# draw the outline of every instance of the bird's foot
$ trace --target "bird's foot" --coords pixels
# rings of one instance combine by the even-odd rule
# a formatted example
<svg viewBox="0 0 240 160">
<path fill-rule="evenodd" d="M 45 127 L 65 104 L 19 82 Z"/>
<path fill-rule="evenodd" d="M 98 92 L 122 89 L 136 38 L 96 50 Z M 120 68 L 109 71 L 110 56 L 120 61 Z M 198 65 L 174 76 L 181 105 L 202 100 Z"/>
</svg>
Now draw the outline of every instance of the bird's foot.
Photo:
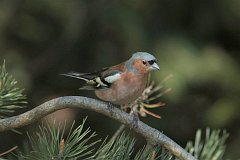
<svg viewBox="0 0 240 160">
<path fill-rule="evenodd" d="M 113 111 L 114 106 L 113 105 L 111 102 L 107 102 L 107 106 L 109 111 L 112 113 Z"/>
<path fill-rule="evenodd" d="M 108 107 L 109 109 L 113 109 L 114 106 L 113 105 L 111 102 L 106 102 L 108 103 Z"/>
<path fill-rule="evenodd" d="M 138 127 L 138 123 L 139 119 L 138 115 L 132 112 L 130 113 L 132 116 L 132 120 L 131 124 L 133 128 L 137 128 Z"/>
<path fill-rule="evenodd" d="M 123 104 L 125 105 L 121 105 L 121 110 L 122 110 L 126 112 L 128 111 L 129 107 L 129 105 L 127 104 Z"/>
</svg>

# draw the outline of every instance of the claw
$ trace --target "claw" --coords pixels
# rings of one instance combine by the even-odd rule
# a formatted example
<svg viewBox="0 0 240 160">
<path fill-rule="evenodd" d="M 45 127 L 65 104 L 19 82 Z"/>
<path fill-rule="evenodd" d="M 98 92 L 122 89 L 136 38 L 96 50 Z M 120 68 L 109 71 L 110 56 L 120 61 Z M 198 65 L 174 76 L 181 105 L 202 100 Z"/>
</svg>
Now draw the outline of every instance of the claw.
<svg viewBox="0 0 240 160">
<path fill-rule="evenodd" d="M 108 102 L 108 107 L 109 109 L 113 109 L 114 106 L 113 105 L 111 102 Z"/>
<path fill-rule="evenodd" d="M 138 115 L 137 115 L 133 113 L 132 116 L 132 123 L 131 123 L 133 128 L 137 128 L 138 126 L 138 121 L 139 119 Z"/>
</svg>

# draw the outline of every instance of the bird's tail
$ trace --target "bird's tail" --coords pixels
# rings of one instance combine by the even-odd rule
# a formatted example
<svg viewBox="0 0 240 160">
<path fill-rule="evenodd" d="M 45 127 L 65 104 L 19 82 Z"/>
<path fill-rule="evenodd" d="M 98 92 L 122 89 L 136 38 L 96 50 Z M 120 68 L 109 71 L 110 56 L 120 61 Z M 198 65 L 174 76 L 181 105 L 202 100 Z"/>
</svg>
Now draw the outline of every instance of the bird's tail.
<svg viewBox="0 0 240 160">
<path fill-rule="evenodd" d="M 61 75 L 74 78 L 83 80 L 87 83 L 85 85 L 78 89 L 83 90 L 93 90 L 100 89 L 99 84 L 97 81 L 98 77 L 97 75 L 90 73 L 82 73 L 72 72 L 68 72 L 70 73 L 59 74 Z"/>
</svg>

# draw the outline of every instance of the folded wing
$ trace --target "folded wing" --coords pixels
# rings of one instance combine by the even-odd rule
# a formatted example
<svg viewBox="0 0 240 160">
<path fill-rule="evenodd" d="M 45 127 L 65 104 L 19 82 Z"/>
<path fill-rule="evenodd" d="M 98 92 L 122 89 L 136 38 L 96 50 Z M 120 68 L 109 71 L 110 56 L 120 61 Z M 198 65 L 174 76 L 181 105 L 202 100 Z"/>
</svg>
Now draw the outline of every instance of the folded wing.
<svg viewBox="0 0 240 160">
<path fill-rule="evenodd" d="M 96 72 L 90 73 L 85 73 L 71 72 L 64 74 L 60 74 L 62 75 L 79 79 L 83 80 L 87 83 L 82 87 L 78 89 L 81 89 L 90 90 L 105 89 L 110 87 L 112 83 L 113 83 L 121 77 L 121 75 L 122 71 L 119 70 L 114 68 L 105 68 L 101 70 Z"/>
</svg>

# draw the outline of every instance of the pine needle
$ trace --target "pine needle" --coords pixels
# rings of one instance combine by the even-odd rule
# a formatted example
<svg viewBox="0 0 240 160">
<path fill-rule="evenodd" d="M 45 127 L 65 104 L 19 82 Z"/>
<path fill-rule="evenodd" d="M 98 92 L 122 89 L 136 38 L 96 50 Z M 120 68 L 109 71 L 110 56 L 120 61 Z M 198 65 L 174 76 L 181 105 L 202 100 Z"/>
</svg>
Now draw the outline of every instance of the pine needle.
<svg viewBox="0 0 240 160">
<path fill-rule="evenodd" d="M 27 103 L 26 101 L 26 97 L 23 93 L 24 90 L 17 87 L 17 83 L 16 79 L 12 78 L 14 77 L 8 73 L 7 73 L 5 65 L 5 61 L 4 61 L 2 66 L 0 66 L 0 118 L 5 118 L 15 111 L 15 109 L 21 108 L 25 107 Z"/>
</svg>

